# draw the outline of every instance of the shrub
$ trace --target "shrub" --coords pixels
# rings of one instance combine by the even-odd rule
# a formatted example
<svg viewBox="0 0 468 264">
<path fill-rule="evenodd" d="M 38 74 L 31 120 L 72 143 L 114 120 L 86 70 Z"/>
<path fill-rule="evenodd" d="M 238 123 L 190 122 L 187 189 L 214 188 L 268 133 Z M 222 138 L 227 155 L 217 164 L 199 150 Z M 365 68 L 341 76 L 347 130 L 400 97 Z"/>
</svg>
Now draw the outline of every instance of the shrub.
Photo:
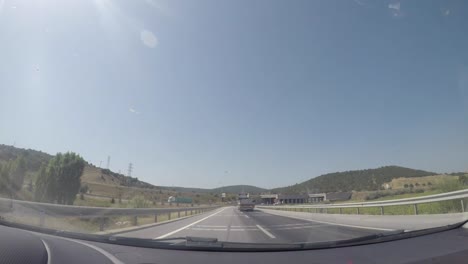
<svg viewBox="0 0 468 264">
<path fill-rule="evenodd" d="M 143 196 L 139 195 L 137 196 L 136 196 L 129 202 L 130 207 L 135 208 L 147 208 L 149 207 L 149 203 Z"/>
</svg>

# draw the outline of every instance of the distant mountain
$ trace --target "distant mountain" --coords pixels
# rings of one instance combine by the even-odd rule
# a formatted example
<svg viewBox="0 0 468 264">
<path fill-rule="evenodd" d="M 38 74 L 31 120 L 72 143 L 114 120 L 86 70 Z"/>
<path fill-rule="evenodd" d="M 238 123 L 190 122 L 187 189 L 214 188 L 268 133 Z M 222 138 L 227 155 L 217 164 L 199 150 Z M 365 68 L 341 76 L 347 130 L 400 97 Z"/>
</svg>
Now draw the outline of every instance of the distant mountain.
<svg viewBox="0 0 468 264">
<path fill-rule="evenodd" d="M 194 192 L 195 193 L 224 193 L 237 194 L 243 192 L 247 193 L 256 194 L 268 191 L 269 190 L 265 189 L 259 187 L 247 185 L 233 185 L 231 186 L 225 186 L 211 189 L 199 188 L 180 187 L 158 186 L 158 188 L 165 190 L 186 193 Z"/>
<path fill-rule="evenodd" d="M 381 188 L 383 184 L 390 181 L 395 178 L 404 177 L 421 177 L 425 176 L 436 175 L 436 173 L 396 166 L 386 166 L 374 169 L 359 170 L 331 173 L 322 175 L 311 179 L 302 183 L 286 187 L 272 189 L 272 193 L 298 193 L 321 192 L 355 191 L 368 190 L 377 190 Z"/>
<path fill-rule="evenodd" d="M 436 173 L 395 166 L 387 166 L 375 169 L 358 170 L 332 173 L 322 175 L 299 184 L 270 190 L 248 185 L 238 185 L 226 186 L 212 189 L 162 186 L 157 186 L 141 181 L 136 178 L 130 177 L 110 171 L 110 170 L 98 168 L 91 163 L 87 163 L 82 179 L 84 183 L 89 182 L 110 185 L 117 185 L 124 186 L 166 190 L 184 193 L 227 193 L 234 194 L 244 192 L 253 194 L 257 194 L 265 192 L 280 193 L 334 192 L 345 191 L 377 190 L 381 187 L 383 183 L 390 182 L 392 179 L 402 177 L 418 177 L 436 175 Z M 25 157 L 27 163 L 28 175 L 32 176 L 36 174 L 42 164 L 47 164 L 52 157 L 54 156 L 43 152 L 30 149 L 23 149 L 0 144 L 0 164 L 10 161 L 21 155 Z"/>
<path fill-rule="evenodd" d="M 157 186 L 138 180 L 138 178 L 130 177 L 114 172 L 110 170 L 97 167 L 90 163 L 87 163 L 81 179 L 84 184 L 89 183 L 95 183 L 114 186 L 123 186 L 156 189 L 154 188 L 165 190 L 184 193 L 220 193 L 224 192 L 229 193 L 238 193 L 242 191 L 255 194 L 266 191 L 266 189 L 259 188 L 254 186 L 244 185 L 226 186 L 213 189 L 201 188 L 178 187 L 162 186 Z M 13 160 L 22 155 L 25 157 L 29 174 L 34 175 L 38 172 L 41 166 L 47 164 L 54 156 L 43 152 L 30 149 L 24 149 L 6 145 L 0 144 L 0 164 Z"/>
<path fill-rule="evenodd" d="M 217 193 L 234 193 L 238 194 L 243 192 L 253 194 L 257 194 L 265 192 L 269 190 L 258 187 L 249 185 L 233 185 L 231 186 L 226 186 L 213 189 L 212 188 L 212 192 Z"/>
<path fill-rule="evenodd" d="M 212 192 L 211 189 L 197 188 L 184 187 L 176 186 L 158 186 L 157 188 L 164 190 L 176 192 L 187 193 L 208 193 Z"/>
</svg>

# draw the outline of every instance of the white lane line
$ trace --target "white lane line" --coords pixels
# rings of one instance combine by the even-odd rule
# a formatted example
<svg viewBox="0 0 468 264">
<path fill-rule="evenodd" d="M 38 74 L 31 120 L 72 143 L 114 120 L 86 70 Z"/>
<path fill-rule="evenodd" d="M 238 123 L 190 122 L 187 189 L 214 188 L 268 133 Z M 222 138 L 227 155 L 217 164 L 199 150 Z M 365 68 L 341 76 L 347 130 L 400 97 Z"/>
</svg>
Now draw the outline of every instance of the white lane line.
<svg viewBox="0 0 468 264">
<path fill-rule="evenodd" d="M 90 244 L 73 239 L 71 239 L 63 237 L 58 237 L 58 238 L 66 240 L 80 244 L 91 248 L 97 251 L 109 259 L 112 263 L 117 264 L 124 264 L 124 263 L 115 257 L 115 256 L 108 252 L 98 247 L 91 244 Z"/>
<path fill-rule="evenodd" d="M 256 225 L 258 229 L 259 229 L 263 232 L 268 236 L 273 239 L 276 238 L 274 235 L 269 232 L 259 225 Z"/>
<path fill-rule="evenodd" d="M 270 227 L 282 227 L 297 226 L 302 226 L 309 225 L 312 223 L 299 223 L 295 224 L 287 224 L 273 225 L 268 226 Z"/>
<path fill-rule="evenodd" d="M 194 222 L 190 224 L 178 229 L 168 233 L 160 236 L 155 239 L 160 239 L 165 238 L 176 233 L 181 231 L 196 224 L 205 220 L 227 209 L 227 207 L 225 207 L 215 213 L 212 214 L 208 216 Z"/>
<path fill-rule="evenodd" d="M 321 221 L 313 219 L 311 219 L 295 216 L 290 215 L 274 214 L 275 213 L 271 214 L 274 215 L 292 218 L 314 222 L 332 225 L 340 226 L 357 228 L 364 229 L 376 230 L 385 231 L 394 231 L 397 229 L 380 228 L 372 227 L 360 226 L 354 225 L 342 224 L 331 222 Z"/>
<path fill-rule="evenodd" d="M 197 228 L 193 227 L 191 228 L 190 229 L 190 230 L 199 231 L 226 231 L 229 229 L 218 229 L 202 228 Z"/>
<path fill-rule="evenodd" d="M 243 215 L 247 218 L 251 218 L 247 215 Z"/>
<path fill-rule="evenodd" d="M 227 228 L 227 226 L 223 226 L 209 225 L 197 225 L 193 227 L 208 228 Z"/>
<path fill-rule="evenodd" d="M 42 239 L 41 238 L 42 243 L 43 243 L 47 253 L 48 258 L 47 259 L 47 264 L 51 264 L 52 262 L 52 257 L 51 253 L 50 248 L 46 242 Z"/>
</svg>

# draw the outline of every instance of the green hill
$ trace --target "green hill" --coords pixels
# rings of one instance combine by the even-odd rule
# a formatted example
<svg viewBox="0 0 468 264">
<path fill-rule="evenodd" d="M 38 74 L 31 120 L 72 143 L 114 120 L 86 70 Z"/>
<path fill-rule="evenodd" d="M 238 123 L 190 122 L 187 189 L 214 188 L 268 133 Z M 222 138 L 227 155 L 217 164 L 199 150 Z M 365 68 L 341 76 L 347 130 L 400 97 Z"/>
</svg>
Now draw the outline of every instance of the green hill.
<svg viewBox="0 0 468 264">
<path fill-rule="evenodd" d="M 297 193 L 320 192 L 356 191 L 369 190 L 379 190 L 383 184 L 390 181 L 395 178 L 404 177 L 418 177 L 436 175 L 436 173 L 395 166 L 385 166 L 375 169 L 357 170 L 331 173 L 322 175 L 311 179 L 302 183 L 286 187 L 272 189 L 272 193 Z"/>
<path fill-rule="evenodd" d="M 17 148 L 17 147 L 0 144 L 0 164 L 4 164 L 15 159 L 21 155 L 25 158 L 27 170 L 26 180 L 28 180 L 35 177 L 41 166 L 47 164 L 54 156 L 37 150 Z M 123 186 L 145 188 L 154 188 L 154 186 L 145 182 L 139 181 L 138 178 L 128 177 L 124 175 L 113 172 L 107 169 L 98 168 L 90 163 L 86 163 L 84 172 L 81 178 L 83 183 L 92 182 L 98 182 L 106 184 L 105 178 L 107 178 L 115 184 Z"/>
<path fill-rule="evenodd" d="M 129 177 L 122 174 L 116 173 L 108 169 L 99 168 L 90 163 L 86 163 L 85 169 L 81 178 L 83 184 L 97 184 L 113 186 L 113 187 L 117 186 L 134 187 L 148 189 L 157 189 L 174 192 L 187 193 L 220 193 L 224 192 L 234 194 L 243 191 L 254 194 L 266 191 L 266 189 L 259 188 L 254 186 L 244 185 L 226 186 L 213 189 L 201 188 L 180 187 L 162 186 L 156 186 L 139 180 L 135 177 Z M 0 164 L 6 163 L 9 161 L 14 160 L 21 155 L 25 157 L 28 171 L 27 179 L 34 178 L 42 164 L 47 164 L 54 156 L 43 152 L 30 149 L 24 149 L 6 145 L 0 144 Z"/>
<path fill-rule="evenodd" d="M 436 173 L 395 166 L 387 166 L 375 169 L 358 170 L 332 173 L 322 175 L 299 184 L 270 190 L 248 185 L 238 185 L 226 186 L 212 189 L 179 187 L 157 186 L 140 181 L 136 178 L 128 177 L 121 174 L 118 174 L 106 169 L 96 168 L 94 165 L 87 163 L 82 180 L 83 183 L 89 182 L 115 186 L 116 185 L 149 189 L 158 189 L 176 192 L 187 193 L 203 193 L 216 194 L 223 193 L 235 194 L 243 192 L 257 194 L 265 192 L 284 193 L 328 192 L 347 191 L 378 190 L 383 183 L 390 182 L 392 179 L 402 177 L 418 177 L 436 175 Z M 44 152 L 28 149 L 23 149 L 0 144 L 0 164 L 16 159 L 18 156 L 22 155 L 26 158 L 28 172 L 26 179 L 33 178 L 42 164 L 46 164 L 53 156 Z"/>
<path fill-rule="evenodd" d="M 233 185 L 231 186 L 225 186 L 211 189 L 199 188 L 180 187 L 174 186 L 175 187 L 162 186 L 158 186 L 158 188 L 160 188 L 164 190 L 189 193 L 191 192 L 196 193 L 222 193 L 237 194 L 242 192 L 254 194 L 258 194 L 269 190 L 265 189 L 259 187 L 247 185 Z"/>
<path fill-rule="evenodd" d="M 257 194 L 262 193 L 268 191 L 267 189 L 260 188 L 255 186 L 247 185 L 234 185 L 232 186 L 226 186 L 213 189 L 212 188 L 212 192 L 217 193 L 232 193 L 236 194 L 244 192 L 244 193 Z"/>
<path fill-rule="evenodd" d="M 27 164 L 26 165 L 29 171 L 33 172 L 39 170 L 41 164 L 45 164 L 49 162 L 49 161 L 53 156 L 43 152 L 30 149 L 25 149 L 17 148 L 12 146 L 4 145 L 0 144 L 0 164 L 13 160 L 22 155 L 24 156 Z"/>
</svg>

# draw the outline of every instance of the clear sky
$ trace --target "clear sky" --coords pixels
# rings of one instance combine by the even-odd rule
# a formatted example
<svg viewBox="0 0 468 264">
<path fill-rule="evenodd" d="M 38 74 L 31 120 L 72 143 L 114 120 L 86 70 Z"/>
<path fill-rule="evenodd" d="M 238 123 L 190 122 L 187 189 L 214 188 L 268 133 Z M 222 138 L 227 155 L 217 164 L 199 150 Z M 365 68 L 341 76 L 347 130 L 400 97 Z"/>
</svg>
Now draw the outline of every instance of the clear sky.
<svg viewBox="0 0 468 264">
<path fill-rule="evenodd" d="M 133 176 L 156 185 L 207 187 L 235 184 L 249 184 L 264 187 L 277 187 L 296 183 L 328 172 L 396 165 L 439 172 L 468 171 L 468 1 L 407 1 L 313 1 L 238 0 L 234 1 L 82 0 L 69 1 L 55 0 L 0 0 L 0 143 L 52 153 L 74 151 L 90 162 L 105 167 L 107 156 L 111 156 L 110 169 L 126 173 L 129 162 L 134 164 Z"/>
</svg>

